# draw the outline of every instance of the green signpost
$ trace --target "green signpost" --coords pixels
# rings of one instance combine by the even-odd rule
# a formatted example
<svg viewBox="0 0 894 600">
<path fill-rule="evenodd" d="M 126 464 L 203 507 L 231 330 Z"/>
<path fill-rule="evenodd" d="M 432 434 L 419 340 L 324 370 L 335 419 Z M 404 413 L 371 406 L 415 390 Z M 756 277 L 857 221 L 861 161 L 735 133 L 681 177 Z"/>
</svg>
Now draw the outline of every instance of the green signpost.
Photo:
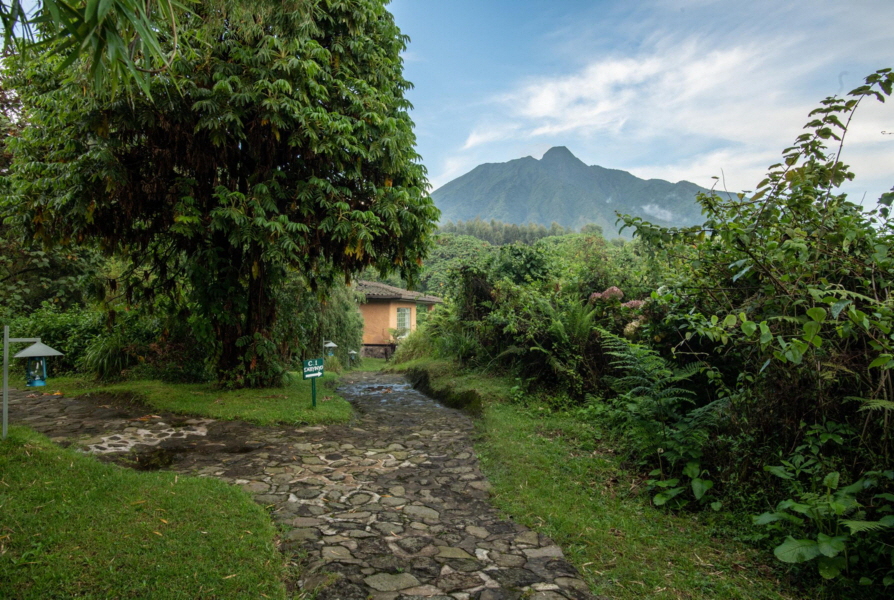
<svg viewBox="0 0 894 600">
<path fill-rule="evenodd" d="M 303 380 L 311 379 L 312 385 L 312 406 L 316 408 L 316 378 L 324 376 L 324 359 L 320 358 L 318 359 L 311 359 L 303 361 Z"/>
</svg>

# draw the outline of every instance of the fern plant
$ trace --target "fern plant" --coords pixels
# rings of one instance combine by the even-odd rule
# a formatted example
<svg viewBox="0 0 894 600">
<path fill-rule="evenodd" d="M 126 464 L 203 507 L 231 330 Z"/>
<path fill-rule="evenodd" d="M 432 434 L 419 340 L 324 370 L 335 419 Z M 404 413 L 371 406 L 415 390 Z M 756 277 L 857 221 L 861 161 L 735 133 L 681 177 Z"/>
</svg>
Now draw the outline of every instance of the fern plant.
<svg viewBox="0 0 894 600">
<path fill-rule="evenodd" d="M 648 347 L 629 342 L 608 332 L 600 330 L 603 343 L 612 359 L 611 364 L 619 375 L 609 378 L 609 384 L 618 395 L 615 401 L 615 416 L 618 423 L 623 427 L 642 458 L 657 461 L 657 468 L 649 474 L 654 478 L 647 481 L 653 490 L 658 490 L 652 501 L 657 505 L 665 505 L 672 501 L 674 506 L 686 504 L 685 493 L 689 488 L 696 501 L 705 502 L 709 499 L 707 493 L 714 485 L 700 463 L 710 421 L 707 417 L 715 406 L 694 409 L 694 392 L 684 386 L 701 368 L 697 362 L 678 369 Z M 681 477 L 687 477 L 689 485 L 681 484 Z M 721 504 L 715 501 L 711 506 L 718 510 Z"/>
<path fill-rule="evenodd" d="M 591 306 L 572 303 L 565 307 L 557 308 L 545 299 L 540 300 L 540 310 L 547 322 L 544 339 L 540 340 L 531 340 L 530 353 L 537 356 L 537 360 L 543 360 L 555 376 L 566 384 L 568 388 L 578 395 L 582 395 L 587 381 L 593 381 L 596 375 L 587 360 L 587 348 L 594 332 L 596 312 Z"/>
<path fill-rule="evenodd" d="M 662 444 L 667 451 L 671 441 L 670 429 L 684 418 L 684 406 L 694 404 L 692 390 L 681 387 L 681 383 L 691 378 L 698 370 L 699 365 L 695 363 L 681 369 L 675 368 L 653 350 L 645 346 L 629 342 L 602 329 L 600 333 L 604 344 L 608 349 L 607 354 L 612 357 L 611 365 L 619 375 L 609 378 L 608 382 L 612 389 L 618 393 L 629 422 L 644 430 L 645 438 L 653 444 Z"/>
</svg>

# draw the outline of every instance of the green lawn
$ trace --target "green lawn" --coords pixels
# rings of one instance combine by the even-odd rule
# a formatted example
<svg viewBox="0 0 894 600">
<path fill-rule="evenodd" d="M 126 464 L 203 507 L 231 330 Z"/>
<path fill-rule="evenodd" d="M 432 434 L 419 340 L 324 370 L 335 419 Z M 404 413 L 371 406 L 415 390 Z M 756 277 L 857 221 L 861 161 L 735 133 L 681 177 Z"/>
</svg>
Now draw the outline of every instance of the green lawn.
<svg viewBox="0 0 894 600">
<path fill-rule="evenodd" d="M 364 372 L 379 371 L 383 369 L 388 364 L 385 358 L 362 358 L 360 365 L 352 370 Z"/>
<path fill-rule="evenodd" d="M 121 598 L 195 599 L 200 598 L 285 598 L 283 560 L 274 546 L 275 530 L 267 514 L 244 492 L 214 479 L 192 478 L 164 472 L 136 472 L 105 464 L 76 452 L 59 448 L 40 435 L 23 427 L 11 427 L 9 436 L 0 447 L 0 597 L 13 599 L 88 598 L 96 599 Z"/>
<path fill-rule="evenodd" d="M 0 598 L 42 599 L 49 598 L 286 598 L 283 559 L 274 546 L 276 532 L 268 515 L 245 492 L 213 479 L 182 477 L 169 472 L 137 472 L 101 463 L 94 458 L 57 447 L 41 435 L 22 427 L 11 427 L 9 438 L 0 444 Z M 334 392 L 337 376 L 329 374 L 317 380 L 317 408 L 312 408 L 311 383 L 295 375 L 286 387 L 260 390 L 222 390 L 208 384 L 174 384 L 145 380 L 103 384 L 82 378 L 52 378 L 46 391 L 60 391 L 69 396 L 108 394 L 140 402 L 155 410 L 228 419 L 241 419 L 264 425 L 277 423 L 314 424 L 349 421 L 352 407 Z M 366 369 L 381 368 L 373 362 Z"/>
<path fill-rule="evenodd" d="M 343 422 L 351 418 L 352 411 L 349 403 L 334 392 L 337 375 L 327 374 L 317 380 L 317 407 L 312 409 L 311 380 L 302 380 L 300 374 L 293 374 L 291 382 L 282 388 L 221 390 L 210 384 L 175 384 L 152 380 L 138 380 L 107 384 L 76 377 L 54 378 L 48 382 L 48 390 L 58 390 L 69 396 L 96 394 L 112 394 L 137 400 L 156 410 L 230 420 L 239 419 L 263 425 L 279 423 L 292 424 L 321 424 Z"/>
</svg>

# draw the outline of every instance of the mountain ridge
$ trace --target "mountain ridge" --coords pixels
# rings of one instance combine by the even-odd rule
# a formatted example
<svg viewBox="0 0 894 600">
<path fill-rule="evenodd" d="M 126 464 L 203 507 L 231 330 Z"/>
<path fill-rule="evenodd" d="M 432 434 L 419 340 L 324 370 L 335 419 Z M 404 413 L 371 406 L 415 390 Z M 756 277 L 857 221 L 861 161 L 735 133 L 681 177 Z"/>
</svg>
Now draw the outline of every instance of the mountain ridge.
<svg viewBox="0 0 894 600">
<path fill-rule="evenodd" d="M 673 183 L 659 179 L 642 179 L 624 170 L 585 164 L 565 146 L 551 147 L 540 160 L 527 156 L 500 163 L 484 163 L 435 190 L 431 195 L 442 214 L 442 221 L 495 220 L 516 224 L 537 223 L 548 226 L 553 222 L 576 229 L 588 223 L 600 225 L 606 233 L 618 232 L 615 211 L 640 217 L 663 226 L 684 226 L 702 222 L 701 208 L 695 200 L 696 193 L 710 191 L 686 180 Z"/>
</svg>

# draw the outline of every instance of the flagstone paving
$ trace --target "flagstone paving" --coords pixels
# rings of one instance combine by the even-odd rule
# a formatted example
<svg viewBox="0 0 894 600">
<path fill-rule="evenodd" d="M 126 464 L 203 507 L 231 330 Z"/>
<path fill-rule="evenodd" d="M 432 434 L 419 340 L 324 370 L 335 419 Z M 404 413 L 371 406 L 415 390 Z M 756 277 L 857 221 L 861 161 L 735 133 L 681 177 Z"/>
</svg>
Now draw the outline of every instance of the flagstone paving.
<svg viewBox="0 0 894 600">
<path fill-rule="evenodd" d="M 466 414 L 441 405 L 412 389 L 400 376 L 375 373 L 349 374 L 339 392 L 354 405 L 356 417 L 350 424 L 306 427 L 262 427 L 239 421 L 220 421 L 167 414 L 146 414 L 147 408 L 104 397 L 78 399 L 13 392 L 10 404 L 10 423 L 30 426 L 59 442 L 138 469 L 163 468 L 198 476 L 214 477 L 242 487 L 268 509 L 282 530 L 280 550 L 302 567 L 303 578 L 297 584 L 304 590 L 317 590 L 319 600 L 538 600 L 592 600 L 586 585 L 552 540 L 500 516 L 488 502 L 489 483 L 480 471 L 470 440 L 474 425 Z"/>
</svg>

